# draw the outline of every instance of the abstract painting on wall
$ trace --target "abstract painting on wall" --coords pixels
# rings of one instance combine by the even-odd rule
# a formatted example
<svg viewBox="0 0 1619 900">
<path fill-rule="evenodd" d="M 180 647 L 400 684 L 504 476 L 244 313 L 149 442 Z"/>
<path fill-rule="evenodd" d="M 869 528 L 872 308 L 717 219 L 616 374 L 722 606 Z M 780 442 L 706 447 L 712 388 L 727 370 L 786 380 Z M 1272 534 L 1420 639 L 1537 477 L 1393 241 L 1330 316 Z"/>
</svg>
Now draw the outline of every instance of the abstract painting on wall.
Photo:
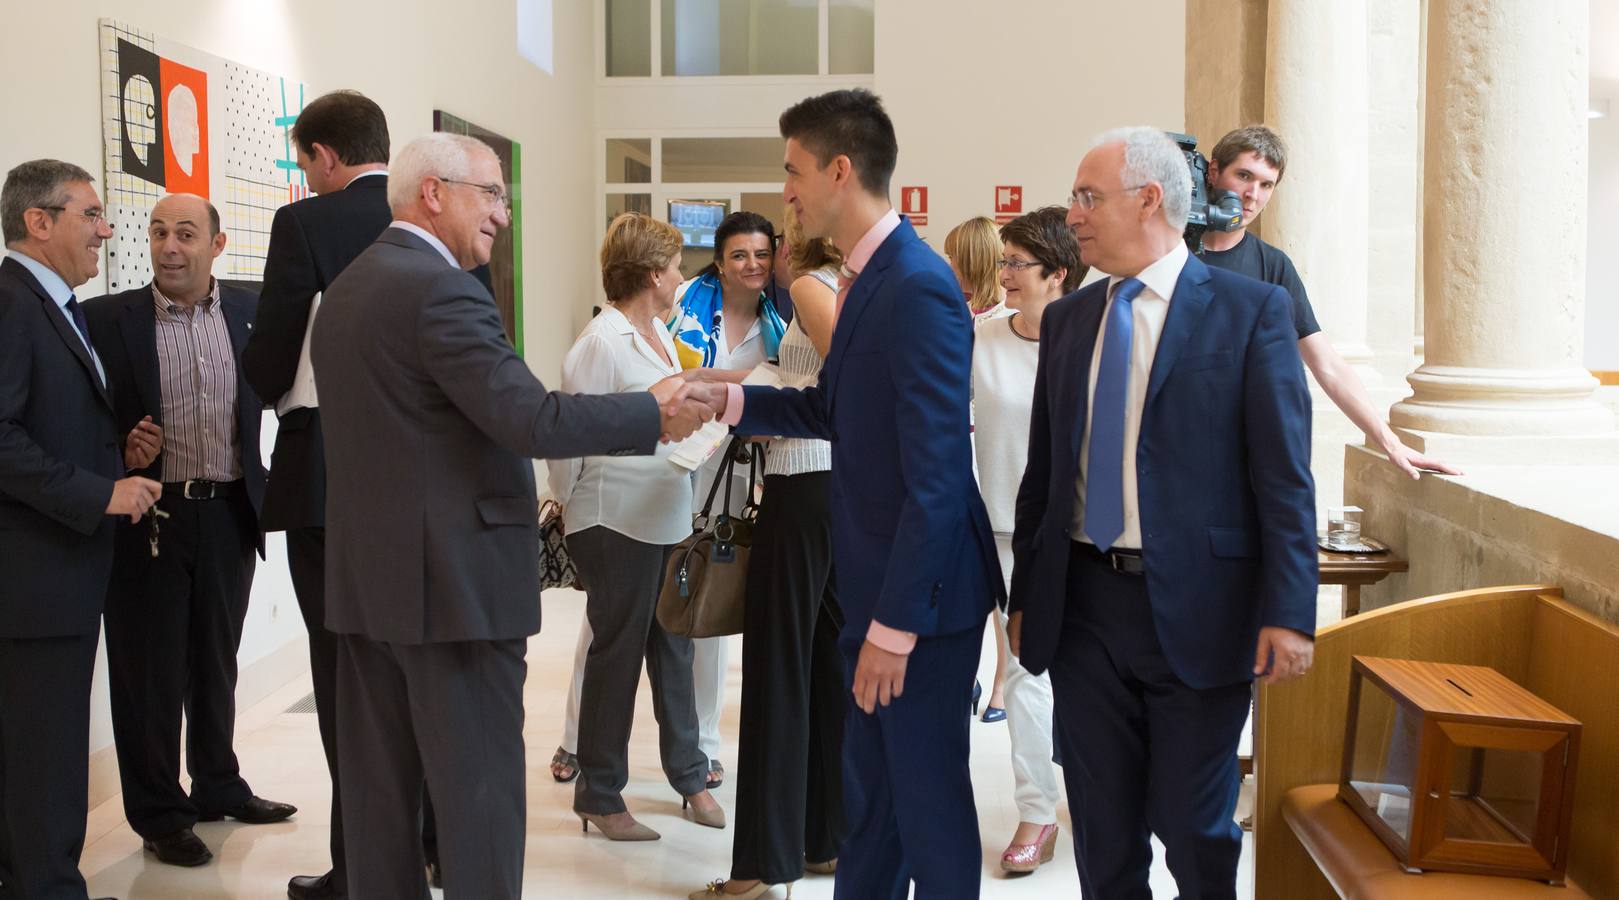
<svg viewBox="0 0 1619 900">
<path fill-rule="evenodd" d="M 219 211 L 228 240 L 226 254 L 215 264 L 215 276 L 233 282 L 261 282 L 272 217 L 280 206 L 310 195 L 291 149 L 290 128 L 305 103 L 305 85 L 156 37 L 107 18 L 98 22 L 105 154 L 105 198 L 109 219 L 118 227 L 108 245 L 108 286 L 113 292 L 142 285 L 152 279 L 145 232 L 151 208 L 164 193 L 194 193 L 210 199 Z"/>
<path fill-rule="evenodd" d="M 522 251 L 521 156 L 519 143 L 447 112 L 434 110 L 433 131 L 466 135 L 479 139 L 491 147 L 499 159 L 511 204 L 511 227 L 499 232 L 493 248 L 491 262 L 487 268 L 493 292 L 509 337 L 519 354 L 523 353 L 522 302 Z"/>
</svg>

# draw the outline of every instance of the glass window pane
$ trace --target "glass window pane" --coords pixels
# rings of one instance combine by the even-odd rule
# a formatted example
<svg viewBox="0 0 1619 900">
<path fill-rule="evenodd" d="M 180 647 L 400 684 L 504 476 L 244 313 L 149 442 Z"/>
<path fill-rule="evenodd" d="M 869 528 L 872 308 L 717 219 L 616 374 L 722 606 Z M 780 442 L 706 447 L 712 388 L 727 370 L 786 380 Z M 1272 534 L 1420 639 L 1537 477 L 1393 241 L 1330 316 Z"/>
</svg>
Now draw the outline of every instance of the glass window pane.
<svg viewBox="0 0 1619 900">
<path fill-rule="evenodd" d="M 817 75 L 819 0 L 662 0 L 662 74 L 667 75 L 696 76 L 719 75 Z"/>
<path fill-rule="evenodd" d="M 651 194 L 607 194 L 605 200 L 606 213 L 604 223 L 604 233 L 607 226 L 619 215 L 626 212 L 636 212 L 651 215 Z"/>
<path fill-rule="evenodd" d="M 829 0 L 829 74 L 874 74 L 874 0 Z"/>
<path fill-rule="evenodd" d="M 615 77 L 651 75 L 651 8 L 649 0 L 606 0 L 606 75 Z"/>
<path fill-rule="evenodd" d="M 762 138 L 665 138 L 662 142 L 662 178 L 665 183 L 780 183 L 783 179 L 784 140 L 776 137 Z"/>
<path fill-rule="evenodd" d="M 1350 767 L 1350 786 L 1357 791 L 1367 807 L 1405 841 L 1409 841 L 1412 815 L 1412 793 L 1415 780 L 1415 760 L 1416 739 L 1420 723 L 1417 716 L 1398 704 L 1379 685 L 1356 672 L 1354 676 L 1359 685 L 1358 706 L 1352 713 L 1355 717 L 1353 754 Z"/>
<path fill-rule="evenodd" d="M 635 184 L 652 182 L 651 139 L 607 139 L 605 143 L 606 151 L 605 181 L 610 184 L 616 183 Z"/>
</svg>

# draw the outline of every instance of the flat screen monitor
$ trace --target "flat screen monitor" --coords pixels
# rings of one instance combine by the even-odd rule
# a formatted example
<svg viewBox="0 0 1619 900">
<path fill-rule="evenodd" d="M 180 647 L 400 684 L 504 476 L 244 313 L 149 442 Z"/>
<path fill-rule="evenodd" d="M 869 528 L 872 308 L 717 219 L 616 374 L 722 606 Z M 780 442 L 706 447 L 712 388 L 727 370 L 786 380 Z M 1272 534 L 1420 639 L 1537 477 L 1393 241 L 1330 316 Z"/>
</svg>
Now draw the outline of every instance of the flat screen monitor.
<svg viewBox="0 0 1619 900">
<path fill-rule="evenodd" d="M 683 233 L 685 247 L 713 248 L 716 229 L 729 213 L 729 201 L 692 200 L 669 200 L 668 221 Z"/>
</svg>

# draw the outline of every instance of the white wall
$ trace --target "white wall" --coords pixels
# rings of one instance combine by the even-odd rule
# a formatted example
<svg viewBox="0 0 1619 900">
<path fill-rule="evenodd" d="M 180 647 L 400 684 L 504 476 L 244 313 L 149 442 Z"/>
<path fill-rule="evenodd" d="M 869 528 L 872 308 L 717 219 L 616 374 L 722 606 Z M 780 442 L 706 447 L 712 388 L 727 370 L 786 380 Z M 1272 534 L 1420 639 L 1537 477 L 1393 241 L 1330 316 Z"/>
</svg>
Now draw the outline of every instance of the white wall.
<svg viewBox="0 0 1619 900">
<path fill-rule="evenodd" d="M 992 215 L 995 186 L 1020 184 L 1024 189 L 1023 212 L 1048 204 L 1066 204 L 1077 165 L 1097 134 L 1115 126 L 1143 124 L 1184 131 L 1185 2 L 1117 3 L 1100 0 L 1023 0 L 1015 5 L 974 0 L 880 0 L 876 10 L 876 91 L 882 96 L 898 130 L 900 154 L 893 188 L 916 184 L 929 187 L 929 225 L 919 231 L 939 250 L 952 226 L 975 215 Z"/>
<path fill-rule="evenodd" d="M 595 228 L 599 199 L 592 187 L 594 45 L 591 39 L 591 2 L 555 3 L 555 76 L 525 63 L 516 53 L 516 4 L 499 0 L 453 5 L 423 0 L 356 0 L 331 4 L 304 0 L 186 3 L 151 0 L 59 0 L 36 6 L 0 34 L 0 73 L 10 88 L 0 94 L 0 171 L 31 158 L 54 157 L 78 162 L 100 177 L 103 169 L 96 22 L 110 16 L 165 38 L 305 82 L 315 91 L 355 88 L 374 98 L 388 114 L 395 148 L 432 128 L 432 110 L 439 107 L 519 141 L 523 147 L 525 346 L 530 365 L 553 383 L 573 334 L 566 314 L 571 298 L 589 296 L 595 283 Z M 304 631 L 286 571 L 283 543 L 274 537 L 269 560 L 259 565 L 242 647 L 243 701 L 254 670 L 284 682 Z M 98 672 L 91 750 L 111 743 L 104 672 Z M 100 279 L 79 293 L 87 297 L 101 291 Z M 278 685 L 253 684 L 259 695 Z M 266 456 L 274 433 L 266 433 Z"/>
</svg>

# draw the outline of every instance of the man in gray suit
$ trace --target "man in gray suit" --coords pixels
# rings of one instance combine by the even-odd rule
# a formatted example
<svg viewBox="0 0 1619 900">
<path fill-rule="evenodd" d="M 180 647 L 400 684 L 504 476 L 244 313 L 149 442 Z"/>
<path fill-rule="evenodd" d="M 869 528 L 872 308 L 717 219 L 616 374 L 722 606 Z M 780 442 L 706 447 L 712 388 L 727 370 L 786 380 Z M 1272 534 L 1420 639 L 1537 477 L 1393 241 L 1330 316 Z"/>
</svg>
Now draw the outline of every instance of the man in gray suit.
<svg viewBox="0 0 1619 900">
<path fill-rule="evenodd" d="M 447 898 L 519 898 L 525 833 L 523 702 L 526 638 L 540 630 L 537 505 L 531 458 L 650 454 L 660 438 L 682 438 L 711 416 L 673 379 L 636 394 L 588 396 L 548 392 L 513 350 L 490 292 L 467 271 L 488 262 L 496 232 L 509 224 L 508 200 L 498 160 L 487 146 L 471 138 L 435 133 L 408 144 L 392 163 L 387 197 L 395 220 L 328 288 L 314 329 L 311 352 L 321 397 L 327 467 L 327 627 L 337 635 L 338 750 L 351 900 L 428 898 L 417 819 L 424 775 L 435 802 Z"/>
</svg>

